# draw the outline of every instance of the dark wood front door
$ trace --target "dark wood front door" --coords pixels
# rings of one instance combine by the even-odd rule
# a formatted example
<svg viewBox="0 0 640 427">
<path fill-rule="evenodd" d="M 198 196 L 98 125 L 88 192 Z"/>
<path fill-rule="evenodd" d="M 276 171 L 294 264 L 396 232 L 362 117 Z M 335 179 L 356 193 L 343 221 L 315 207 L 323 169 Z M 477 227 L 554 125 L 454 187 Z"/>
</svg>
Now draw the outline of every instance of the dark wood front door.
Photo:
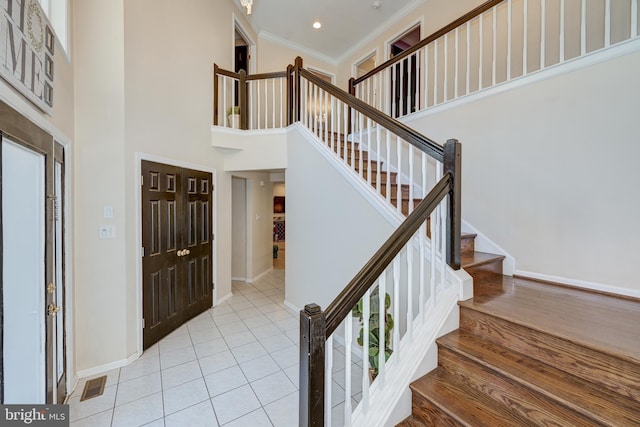
<svg viewBox="0 0 640 427">
<path fill-rule="evenodd" d="M 212 306 L 212 260 L 211 211 L 212 174 L 153 162 L 142 161 L 143 184 L 142 189 L 143 293 L 143 348 L 147 348 L 191 318 L 201 313 Z"/>
</svg>

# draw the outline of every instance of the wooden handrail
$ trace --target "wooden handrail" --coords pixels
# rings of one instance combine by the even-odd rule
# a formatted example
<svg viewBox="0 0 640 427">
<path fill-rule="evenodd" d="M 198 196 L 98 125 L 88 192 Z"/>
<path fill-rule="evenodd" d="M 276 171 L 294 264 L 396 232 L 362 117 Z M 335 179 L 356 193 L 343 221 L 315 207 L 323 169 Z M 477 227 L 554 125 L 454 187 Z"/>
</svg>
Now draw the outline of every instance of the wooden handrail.
<svg viewBox="0 0 640 427">
<path fill-rule="evenodd" d="M 301 58 L 296 58 L 296 69 L 300 76 L 304 77 L 323 90 L 372 120 L 396 135 L 420 149 L 438 161 L 443 161 L 443 157 L 444 151 L 443 146 L 423 135 L 397 120 L 396 120 L 350 94 L 323 80 L 301 66 Z"/>
<path fill-rule="evenodd" d="M 451 173 L 447 173 L 442 178 L 381 247 L 325 310 L 326 318 L 326 337 L 330 336 L 338 327 L 347 315 L 386 269 L 427 218 L 449 192 L 454 178 Z"/>
<path fill-rule="evenodd" d="M 268 79 L 285 78 L 286 76 L 286 72 L 269 72 L 271 73 L 266 73 L 247 75 L 247 80 L 264 80 Z"/>
<path fill-rule="evenodd" d="M 490 0 L 480 5 L 474 9 L 443 27 L 422 40 L 418 43 L 410 48 L 391 58 L 364 75 L 352 81 L 354 86 L 396 63 L 406 58 L 425 46 L 481 14 L 504 1 L 505 0 Z"/>
</svg>

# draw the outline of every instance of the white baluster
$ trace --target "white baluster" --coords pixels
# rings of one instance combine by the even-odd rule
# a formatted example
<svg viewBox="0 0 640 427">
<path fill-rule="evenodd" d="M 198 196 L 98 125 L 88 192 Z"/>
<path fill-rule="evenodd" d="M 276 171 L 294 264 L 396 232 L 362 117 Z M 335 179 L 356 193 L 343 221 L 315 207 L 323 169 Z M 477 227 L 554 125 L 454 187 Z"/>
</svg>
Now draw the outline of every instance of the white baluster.
<svg viewBox="0 0 640 427">
<path fill-rule="evenodd" d="M 260 86 L 260 82 L 259 80 L 255 82 L 256 86 L 255 90 L 257 94 L 257 103 L 256 124 L 255 128 L 257 129 L 261 129 L 261 122 L 260 124 L 261 118 L 261 105 Z"/>
<path fill-rule="evenodd" d="M 479 18 L 479 85 L 478 87 L 480 91 L 483 87 L 483 75 L 484 53 L 484 14 L 480 14 L 478 18 Z"/>
<path fill-rule="evenodd" d="M 331 403 L 332 399 L 333 363 L 333 340 L 334 335 L 333 334 L 326 340 L 325 353 L 325 403 L 324 407 L 325 419 L 325 424 L 327 427 L 331 427 L 332 415 L 332 407 Z"/>
<path fill-rule="evenodd" d="M 352 360 L 352 354 L 351 350 L 353 346 L 353 316 L 350 310 L 345 319 L 345 349 L 344 347 L 345 355 L 345 391 L 344 414 L 345 426 L 350 426 L 352 419 L 352 409 L 351 394 L 352 386 L 351 382 Z"/>
<path fill-rule="evenodd" d="M 561 0 L 560 5 L 560 43 L 559 47 L 560 55 L 560 63 L 564 62 L 565 58 L 565 17 L 566 7 L 565 0 Z"/>
<path fill-rule="evenodd" d="M 381 172 L 382 164 L 380 151 L 381 147 L 381 129 L 380 125 L 376 125 L 376 142 L 377 146 L 376 151 L 376 157 L 378 162 L 376 170 L 376 188 L 378 193 L 380 194 L 381 188 Z"/>
<path fill-rule="evenodd" d="M 541 24 L 540 29 L 541 33 L 540 59 L 540 69 L 544 69 L 546 64 L 546 0 L 541 0 Z"/>
<path fill-rule="evenodd" d="M 314 122 L 313 132 L 317 137 L 318 135 L 318 111 L 317 113 L 318 107 L 318 87 L 314 83 L 313 88 L 313 124 Z"/>
<path fill-rule="evenodd" d="M 363 133 L 365 124 L 364 122 L 365 118 L 363 114 L 359 113 L 358 114 L 359 138 L 360 143 L 358 147 L 358 153 L 359 151 L 358 160 L 359 175 L 364 178 L 363 151 L 363 144 L 364 140 Z M 370 170 L 367 170 L 367 175 L 369 176 L 371 172 Z M 355 163 L 355 158 L 354 161 Z"/>
<path fill-rule="evenodd" d="M 446 237 L 446 209 L 447 205 L 444 199 L 439 205 L 439 210 L 440 216 L 439 220 L 440 230 L 439 234 L 440 248 L 440 263 L 441 261 L 440 269 L 441 277 L 440 279 L 441 289 L 445 289 L 446 273 Z M 443 175 L 443 164 L 438 162 L 438 173 L 441 178 Z"/>
<path fill-rule="evenodd" d="M 400 356 L 400 334 L 399 329 L 400 286 L 400 259 L 399 261 L 400 254 L 397 255 L 393 262 L 393 285 L 394 289 L 393 294 L 393 318 L 396 323 L 398 323 L 393 329 L 393 349 L 395 356 L 396 362 L 399 362 Z"/>
<path fill-rule="evenodd" d="M 343 125 L 344 132 L 343 145 L 343 161 L 346 165 L 347 162 L 348 150 L 348 139 L 349 135 L 348 120 L 348 109 L 346 104 L 342 103 Z"/>
<path fill-rule="evenodd" d="M 493 29 L 492 58 L 492 85 L 494 86 L 496 85 L 497 51 L 497 6 L 492 7 L 493 15 L 492 17 L 493 21 Z"/>
<path fill-rule="evenodd" d="M 437 243 L 438 239 L 437 232 L 438 229 L 437 224 L 437 217 L 438 219 L 437 211 L 433 211 L 430 215 L 430 283 L 429 306 L 430 311 L 434 308 L 435 304 L 435 289 L 436 267 L 436 259 Z"/>
<path fill-rule="evenodd" d="M 391 167 L 390 169 L 391 161 L 391 135 L 390 131 L 386 130 L 386 158 L 388 166 L 387 165 L 386 184 L 386 199 L 388 203 L 391 203 L 390 195 L 391 193 Z"/>
<path fill-rule="evenodd" d="M 512 46 L 512 0 L 508 0 L 507 5 L 507 27 L 508 25 L 507 34 L 507 81 L 511 81 L 511 68 Z"/>
<path fill-rule="evenodd" d="M 456 27 L 455 32 L 455 59 L 454 68 L 455 66 L 454 75 L 454 99 L 458 98 L 459 88 L 459 27 Z"/>
<path fill-rule="evenodd" d="M 408 143 L 407 145 L 409 150 L 409 194 L 408 213 L 411 213 L 415 209 L 414 202 L 414 191 L 413 187 L 414 179 L 414 163 L 415 159 L 414 158 L 415 154 L 413 145 Z"/>
<path fill-rule="evenodd" d="M 369 408 L 369 380 L 368 376 L 369 368 L 369 348 L 370 344 L 369 339 L 370 329 L 369 320 L 371 315 L 370 306 L 370 301 L 371 293 L 368 289 L 363 297 L 363 308 L 362 312 L 363 316 L 362 327 L 363 332 L 362 339 L 363 343 L 362 350 L 362 397 L 363 413 L 366 414 Z"/>
<path fill-rule="evenodd" d="M 425 73 L 424 71 L 425 76 L 424 81 L 424 98 L 425 108 L 429 108 L 429 45 L 424 47 L 424 65 Z"/>
<path fill-rule="evenodd" d="M 637 37 L 638 33 L 638 0 L 632 0 L 631 7 L 631 25 L 630 34 L 631 38 Z"/>
<path fill-rule="evenodd" d="M 331 149 L 334 153 L 335 151 L 335 141 L 336 137 L 335 118 L 336 101 L 332 94 L 331 96 L 330 94 L 331 107 L 330 112 L 331 117 L 330 136 L 330 141 Z"/>
<path fill-rule="evenodd" d="M 402 172 L 402 140 L 397 136 L 397 163 L 398 177 L 396 190 L 397 204 L 397 211 L 402 215 L 402 199 L 401 194 L 402 178 L 401 180 Z"/>
<path fill-rule="evenodd" d="M 391 106 L 391 111 L 390 115 L 395 118 L 397 118 L 396 111 L 396 81 L 397 75 L 396 66 L 392 66 L 388 68 L 390 73 L 391 79 L 391 91 L 392 95 L 390 100 Z"/>
<path fill-rule="evenodd" d="M 386 376 L 386 359 L 385 355 L 386 349 L 386 300 L 386 277 L 387 271 L 385 270 L 382 274 L 379 280 L 378 290 L 379 292 L 379 302 L 380 318 L 378 334 L 379 340 L 379 347 L 384 351 L 379 351 L 378 358 L 378 375 L 376 378 L 381 387 L 384 387 Z"/>
<path fill-rule="evenodd" d="M 466 89 L 465 94 L 470 94 L 470 70 L 471 48 L 470 44 L 471 42 L 471 30 L 470 21 L 467 21 L 466 28 Z"/>
<path fill-rule="evenodd" d="M 425 263 L 425 255 L 426 235 L 426 221 L 420 227 L 418 231 L 419 235 L 419 299 L 418 310 L 420 323 L 424 322 L 425 316 L 425 282 L 426 278 Z"/>
<path fill-rule="evenodd" d="M 522 77 L 528 73 L 528 0 L 524 0 L 523 17 L 524 22 L 523 29 L 523 68 Z"/>
<path fill-rule="evenodd" d="M 434 102 L 433 104 L 434 106 L 438 104 L 437 96 L 438 90 L 438 55 L 438 40 L 437 38 L 434 42 Z"/>
<path fill-rule="evenodd" d="M 284 81 L 285 79 L 280 78 L 280 128 L 284 127 L 284 117 L 285 115 L 284 106 L 286 102 L 285 97 L 285 93 L 283 89 Z"/>
<path fill-rule="evenodd" d="M 604 47 L 609 47 L 611 43 L 611 0 L 605 0 L 605 20 L 604 25 L 605 23 L 604 34 Z"/>
<path fill-rule="evenodd" d="M 350 151 L 351 153 L 351 157 L 350 166 L 354 171 L 356 170 L 355 165 L 355 144 L 356 134 L 355 132 L 357 124 L 356 122 L 357 118 L 357 113 L 355 109 L 351 109 L 351 130 L 352 142 Z"/>
<path fill-rule="evenodd" d="M 444 85 L 443 92 L 443 102 L 446 102 L 448 99 L 448 76 L 449 72 L 448 59 L 448 33 L 444 35 L 444 66 L 443 87 Z"/>
<path fill-rule="evenodd" d="M 414 240 L 412 237 L 406 245 L 407 257 L 407 327 L 406 336 L 408 336 L 409 343 L 411 343 L 413 336 L 413 321 L 414 317 L 413 312 L 413 302 L 414 276 L 413 272 L 414 250 Z"/>
<path fill-rule="evenodd" d="M 581 5 L 581 54 L 583 57 L 586 53 L 587 30 L 586 26 L 587 20 L 587 9 L 586 0 L 582 0 Z"/>
<path fill-rule="evenodd" d="M 367 152 L 367 167 L 368 171 L 367 176 L 367 181 L 370 185 L 372 181 L 372 163 L 371 159 L 373 150 L 371 135 L 373 130 L 372 127 L 372 123 L 373 123 L 371 119 L 367 117 L 367 137 L 368 141 Z M 376 170 L 380 170 L 377 167 Z"/>
<path fill-rule="evenodd" d="M 276 80 L 272 78 L 272 123 L 271 128 L 276 128 Z"/>
<path fill-rule="evenodd" d="M 222 76 L 221 80 L 222 80 L 223 93 L 222 112 L 223 123 L 223 127 L 225 127 L 229 126 L 229 122 L 228 124 L 226 117 L 227 103 L 227 78 L 226 76 Z"/>
</svg>

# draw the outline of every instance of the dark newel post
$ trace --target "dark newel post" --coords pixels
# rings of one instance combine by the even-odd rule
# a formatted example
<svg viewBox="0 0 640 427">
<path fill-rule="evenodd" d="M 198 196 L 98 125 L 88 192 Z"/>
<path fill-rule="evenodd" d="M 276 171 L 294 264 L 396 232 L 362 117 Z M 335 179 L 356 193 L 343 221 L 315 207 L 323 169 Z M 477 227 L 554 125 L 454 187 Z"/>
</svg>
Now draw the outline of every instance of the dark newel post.
<svg viewBox="0 0 640 427">
<path fill-rule="evenodd" d="M 319 306 L 315 304 L 306 305 L 300 313 L 300 354 L 299 423 L 299 427 L 324 426 L 324 400 L 325 366 L 326 319 L 324 314 Z"/>
<path fill-rule="evenodd" d="M 447 264 L 456 271 L 460 268 L 461 260 L 461 249 L 460 245 L 461 233 L 461 145 L 456 139 L 450 139 L 444 146 L 444 174 L 450 173 L 452 177 L 452 182 L 450 187 L 448 200 L 449 202 L 447 222 Z"/>
<path fill-rule="evenodd" d="M 296 95 L 295 116 L 294 121 L 300 121 L 301 109 L 301 83 L 300 70 L 303 66 L 303 59 L 300 57 L 296 57 L 295 62 L 295 89 Z"/>
<path fill-rule="evenodd" d="M 294 67 L 293 65 L 289 64 L 286 69 L 287 89 L 287 103 L 286 107 L 287 115 L 287 126 L 291 125 L 293 122 L 293 114 L 294 116 L 293 109 L 293 77 L 292 75 Z"/>
<path fill-rule="evenodd" d="M 242 69 L 239 72 L 239 96 L 240 118 L 240 129 L 246 130 L 248 127 L 247 119 L 248 115 L 247 88 L 246 71 Z"/>
<path fill-rule="evenodd" d="M 218 125 L 218 112 L 219 114 L 218 105 L 218 96 L 219 92 L 218 81 L 218 68 L 217 64 L 214 64 L 214 85 L 213 108 L 213 123 L 214 125 Z"/>
</svg>

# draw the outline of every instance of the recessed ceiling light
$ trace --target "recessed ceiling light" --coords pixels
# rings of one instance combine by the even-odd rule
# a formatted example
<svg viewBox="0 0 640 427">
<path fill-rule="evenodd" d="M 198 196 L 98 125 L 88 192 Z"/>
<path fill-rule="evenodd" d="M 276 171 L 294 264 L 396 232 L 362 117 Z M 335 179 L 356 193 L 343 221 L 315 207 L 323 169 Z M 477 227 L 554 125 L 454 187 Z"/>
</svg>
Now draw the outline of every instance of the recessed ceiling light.
<svg viewBox="0 0 640 427">
<path fill-rule="evenodd" d="M 322 25 L 319 21 L 317 21 L 313 23 L 313 28 L 318 29 L 320 29 Z"/>
</svg>

